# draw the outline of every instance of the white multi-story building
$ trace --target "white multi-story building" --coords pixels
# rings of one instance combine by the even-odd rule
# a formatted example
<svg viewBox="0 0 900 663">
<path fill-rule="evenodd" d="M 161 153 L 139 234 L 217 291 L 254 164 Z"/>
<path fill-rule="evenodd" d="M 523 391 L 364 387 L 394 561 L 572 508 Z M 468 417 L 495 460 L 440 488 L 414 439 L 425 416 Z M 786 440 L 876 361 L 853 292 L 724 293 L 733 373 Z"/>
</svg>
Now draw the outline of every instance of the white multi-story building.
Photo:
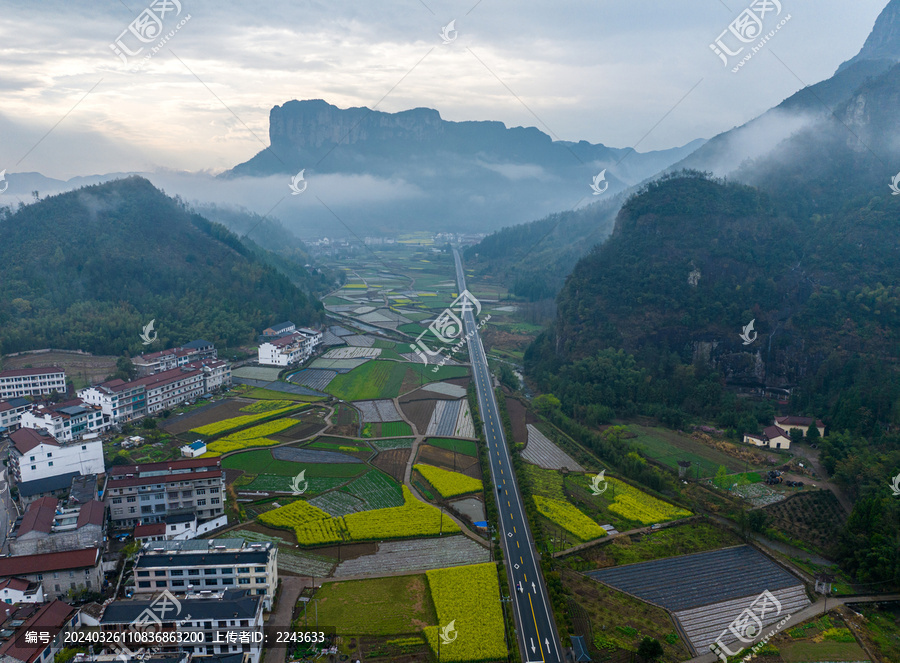
<svg viewBox="0 0 900 663">
<path fill-rule="evenodd" d="M 120 378 L 78 391 L 80 397 L 84 402 L 100 407 L 108 423 L 117 425 L 177 406 L 183 402 L 232 383 L 231 368 L 226 361 L 215 359 L 202 359 L 179 367 L 146 376 L 130 382 L 124 382 Z"/>
<path fill-rule="evenodd" d="M 263 604 L 260 596 L 250 595 L 246 592 L 235 589 L 215 592 L 191 592 L 177 598 L 180 611 L 175 615 L 173 603 L 169 599 L 164 603 L 157 597 L 143 595 L 139 598 L 112 601 L 106 607 L 100 620 L 102 632 L 114 632 L 133 631 L 136 623 L 159 623 L 163 631 L 173 630 L 184 633 L 202 632 L 202 636 L 198 634 L 183 637 L 177 648 L 193 655 L 195 661 L 202 661 L 204 656 L 235 654 L 242 653 L 244 663 L 259 663 L 263 644 Z M 162 646 L 162 650 L 175 648 Z"/>
<path fill-rule="evenodd" d="M 0 398 L 5 399 L 26 396 L 49 394 L 55 391 L 61 394 L 66 392 L 66 376 L 63 369 L 55 367 L 35 368 L 14 369 L 0 372 Z"/>
<path fill-rule="evenodd" d="M 45 429 L 53 435 L 57 440 L 67 442 L 80 439 L 90 433 L 97 433 L 109 429 L 109 424 L 100 407 L 86 403 L 81 399 L 75 399 L 61 403 L 36 406 L 22 414 L 20 418 L 20 424 L 21 428 Z"/>
<path fill-rule="evenodd" d="M 10 435 L 9 460 L 9 468 L 17 483 L 24 483 L 75 472 L 81 475 L 101 474 L 105 472 L 102 444 L 100 439 L 87 439 L 70 441 L 58 440 L 44 429 L 35 429 L 22 427 Z"/>
<path fill-rule="evenodd" d="M 0 401 L 0 434 L 12 432 L 20 427 L 20 421 L 21 415 L 30 409 L 32 404 L 28 399 L 22 398 L 12 398 L 12 399 Z"/>
<path fill-rule="evenodd" d="M 111 424 L 116 425 L 143 417 L 146 412 L 146 390 L 144 385 L 131 382 L 126 382 L 120 379 L 116 379 L 89 388 L 83 389 L 78 392 L 79 397 L 87 403 L 100 407 L 105 416 Z"/>
<path fill-rule="evenodd" d="M 271 610 L 278 583 L 277 548 L 272 542 L 255 542 L 247 544 L 243 539 L 210 539 L 187 541 L 156 541 L 144 544 L 142 551 L 135 562 L 135 593 L 158 593 L 165 589 L 175 594 L 190 591 L 220 591 L 224 589 L 247 589 L 251 595 L 262 597 L 265 611 Z"/>
<path fill-rule="evenodd" d="M 309 357 L 322 338 L 322 333 L 314 330 L 300 329 L 271 340 L 260 343 L 258 347 L 258 360 L 260 364 L 276 366 L 288 366 L 301 361 Z"/>
<path fill-rule="evenodd" d="M 170 370 L 197 361 L 205 359 L 216 359 L 217 352 L 213 344 L 203 339 L 199 339 L 178 347 L 140 355 L 132 358 L 132 362 L 137 370 L 137 376 L 142 377 Z"/>
</svg>

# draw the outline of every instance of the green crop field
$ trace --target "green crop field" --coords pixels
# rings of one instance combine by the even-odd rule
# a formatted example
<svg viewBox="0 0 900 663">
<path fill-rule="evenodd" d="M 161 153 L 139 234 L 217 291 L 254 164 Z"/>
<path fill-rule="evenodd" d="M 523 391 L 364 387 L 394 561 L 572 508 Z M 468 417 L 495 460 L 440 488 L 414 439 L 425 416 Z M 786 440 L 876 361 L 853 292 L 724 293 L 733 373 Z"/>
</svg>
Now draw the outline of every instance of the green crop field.
<svg viewBox="0 0 900 663">
<path fill-rule="evenodd" d="M 263 474 L 290 477 L 296 476 L 301 470 L 305 470 L 307 479 L 315 477 L 353 477 L 362 473 L 368 467 L 363 463 L 301 463 L 278 460 L 273 457 L 270 450 L 264 449 L 245 452 L 226 457 L 222 461 L 222 466 L 227 469 L 239 469 L 244 470 L 246 474 Z"/>
<path fill-rule="evenodd" d="M 367 503 L 371 509 L 377 509 L 402 506 L 404 501 L 400 485 L 388 476 L 377 470 L 371 470 L 342 489 Z"/>
<path fill-rule="evenodd" d="M 399 395 L 405 378 L 408 373 L 412 374 L 411 379 L 422 384 L 452 378 L 465 376 L 468 372 L 467 367 L 457 366 L 442 366 L 435 372 L 430 368 L 418 363 L 414 364 L 372 360 L 345 374 L 338 374 L 329 384 L 326 390 L 334 396 L 348 401 L 393 398 Z"/>
<path fill-rule="evenodd" d="M 259 491 L 273 491 L 288 492 L 292 490 L 291 485 L 293 477 L 280 475 L 260 474 L 249 485 L 241 486 L 242 490 Z M 349 481 L 351 477 L 313 477 L 307 473 L 306 480 L 309 486 L 304 493 L 305 496 L 315 495 L 340 486 Z"/>
<path fill-rule="evenodd" d="M 401 421 L 394 422 L 383 422 L 381 425 L 381 437 L 390 436 L 394 436 L 398 437 L 407 436 L 412 434 L 412 429 L 408 423 Z"/>
<path fill-rule="evenodd" d="M 377 636 L 409 634 L 421 631 L 422 626 L 437 624 L 436 614 L 424 574 L 416 575 L 324 583 L 315 596 L 318 600 L 319 620 L 320 626 L 336 628 L 336 634 L 352 636 L 370 635 Z"/>
<path fill-rule="evenodd" d="M 432 446 L 449 450 L 461 454 L 474 457 L 477 456 L 477 447 L 475 442 L 467 440 L 460 440 L 448 438 L 428 438 L 425 442 Z"/>
</svg>

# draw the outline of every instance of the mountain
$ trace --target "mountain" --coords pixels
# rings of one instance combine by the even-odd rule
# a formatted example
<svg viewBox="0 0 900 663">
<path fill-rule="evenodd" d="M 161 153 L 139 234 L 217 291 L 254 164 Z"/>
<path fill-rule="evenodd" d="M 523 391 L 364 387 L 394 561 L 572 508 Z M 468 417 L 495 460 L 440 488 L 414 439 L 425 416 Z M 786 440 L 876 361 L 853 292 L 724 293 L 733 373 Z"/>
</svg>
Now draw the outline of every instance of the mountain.
<svg viewBox="0 0 900 663">
<path fill-rule="evenodd" d="M 892 0 L 885 8 L 879 16 L 871 33 L 860 52 L 853 58 L 839 66 L 838 73 L 860 61 L 872 61 L 885 60 L 895 63 L 900 62 L 900 2 Z"/>
<path fill-rule="evenodd" d="M 530 348 L 526 358 L 530 373 L 571 407 L 619 403 L 619 414 L 639 405 L 668 408 L 686 415 L 718 417 L 723 425 L 735 425 L 734 413 L 740 410 L 724 386 L 794 390 L 795 406 L 817 413 L 837 428 L 871 432 L 873 426 L 900 421 L 898 368 L 900 333 L 900 265 L 897 254 L 896 230 L 899 216 L 896 198 L 871 198 L 828 217 L 798 218 L 778 207 L 767 194 L 746 185 L 716 180 L 694 171 L 655 180 L 626 202 L 620 211 L 611 237 L 576 264 L 559 295 L 557 325 Z M 603 353 L 622 352 L 633 358 L 636 374 L 618 380 L 603 362 L 622 362 Z M 597 394 L 620 387 L 627 393 L 597 399 Z"/>
<path fill-rule="evenodd" d="M 53 196 L 0 216 L 0 314 L 0 348 L 5 353 L 44 347 L 78 349 L 110 355 L 157 349 L 203 337 L 221 346 L 234 346 L 253 341 L 259 329 L 287 318 L 298 324 L 313 324 L 322 319 L 322 306 L 264 260 L 259 247 L 243 243 L 226 228 L 188 210 L 180 201 L 167 197 L 143 178 L 132 177 Z M 153 346 L 143 346 L 138 335 L 149 321 L 154 319 L 159 339 Z"/>
<path fill-rule="evenodd" d="M 310 190 L 308 199 L 327 191 L 324 202 L 333 208 L 356 196 L 358 202 L 352 209 L 366 216 L 366 225 L 359 232 L 435 229 L 478 232 L 528 217 L 534 218 L 561 208 L 573 208 L 580 199 L 590 199 L 592 178 L 607 168 L 608 196 L 639 182 L 692 152 L 703 141 L 695 141 L 681 148 L 643 154 L 633 151 L 584 142 L 555 141 L 537 128 L 509 127 L 493 121 L 445 121 L 435 109 L 419 108 L 392 114 L 362 107 L 341 109 L 322 100 L 291 101 L 271 109 L 269 121 L 269 147 L 220 176 L 224 179 L 283 175 L 285 183 L 302 169 Z M 318 220 L 334 226 L 328 211 L 317 205 L 278 208 L 288 227 L 314 228 Z"/>
</svg>

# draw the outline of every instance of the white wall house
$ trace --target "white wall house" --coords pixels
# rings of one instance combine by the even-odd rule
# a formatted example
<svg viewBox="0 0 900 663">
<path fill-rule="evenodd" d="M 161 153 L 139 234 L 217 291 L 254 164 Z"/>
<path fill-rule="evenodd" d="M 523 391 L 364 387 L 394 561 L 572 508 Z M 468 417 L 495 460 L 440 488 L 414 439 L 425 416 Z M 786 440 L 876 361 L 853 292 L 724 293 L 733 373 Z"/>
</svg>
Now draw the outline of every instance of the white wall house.
<svg viewBox="0 0 900 663">
<path fill-rule="evenodd" d="M 46 368 L 30 368 L 9 370 L 0 372 L 0 398 L 5 399 L 25 396 L 49 394 L 55 391 L 62 394 L 66 392 L 66 376 L 63 369 L 54 367 Z"/>
<path fill-rule="evenodd" d="M 31 401 L 24 398 L 14 398 L 0 401 L 0 433 L 11 432 L 20 427 L 20 416 L 31 408 Z"/>
<path fill-rule="evenodd" d="M 142 417 L 146 412 L 146 390 L 143 384 L 127 383 L 119 378 L 95 386 L 80 390 L 78 394 L 81 399 L 87 403 L 100 407 L 110 424 L 117 425 Z"/>
<path fill-rule="evenodd" d="M 11 577 L 0 580 L 0 601 L 7 604 L 26 603 L 43 603 L 44 599 L 43 586 L 39 583 L 30 582 L 21 578 Z"/>
<path fill-rule="evenodd" d="M 60 441 L 45 431 L 28 428 L 21 428 L 10 435 L 9 467 L 17 483 L 49 478 L 74 472 L 84 475 L 105 473 L 102 444 L 99 439 L 67 441 Z"/>
<path fill-rule="evenodd" d="M 77 399 L 57 404 L 37 406 L 23 413 L 20 418 L 20 424 L 22 428 L 45 429 L 49 432 L 58 440 L 67 442 L 80 439 L 90 433 L 98 433 L 108 429 L 109 424 L 100 407 L 87 403 L 81 399 Z"/>
<path fill-rule="evenodd" d="M 258 348 L 258 360 L 261 365 L 286 366 L 299 362 L 307 355 L 304 350 L 300 335 L 295 332 L 260 344 Z"/>
</svg>

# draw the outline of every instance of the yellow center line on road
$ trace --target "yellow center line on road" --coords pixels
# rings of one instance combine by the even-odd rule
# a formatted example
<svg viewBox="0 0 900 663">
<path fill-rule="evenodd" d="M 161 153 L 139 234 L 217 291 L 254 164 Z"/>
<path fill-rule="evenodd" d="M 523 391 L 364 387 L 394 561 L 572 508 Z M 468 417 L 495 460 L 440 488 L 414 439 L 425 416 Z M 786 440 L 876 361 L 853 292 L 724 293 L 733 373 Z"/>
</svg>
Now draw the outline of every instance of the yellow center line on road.
<svg viewBox="0 0 900 663">
<path fill-rule="evenodd" d="M 535 633 L 538 638 L 538 647 L 542 657 L 541 659 L 542 663 L 545 661 L 543 649 L 541 646 L 538 627 L 537 628 L 536 617 L 534 611 L 533 604 L 531 599 L 531 595 L 529 595 L 529 601 L 533 617 L 535 628 Z M 524 634 L 523 637 L 524 640 Z"/>
</svg>

